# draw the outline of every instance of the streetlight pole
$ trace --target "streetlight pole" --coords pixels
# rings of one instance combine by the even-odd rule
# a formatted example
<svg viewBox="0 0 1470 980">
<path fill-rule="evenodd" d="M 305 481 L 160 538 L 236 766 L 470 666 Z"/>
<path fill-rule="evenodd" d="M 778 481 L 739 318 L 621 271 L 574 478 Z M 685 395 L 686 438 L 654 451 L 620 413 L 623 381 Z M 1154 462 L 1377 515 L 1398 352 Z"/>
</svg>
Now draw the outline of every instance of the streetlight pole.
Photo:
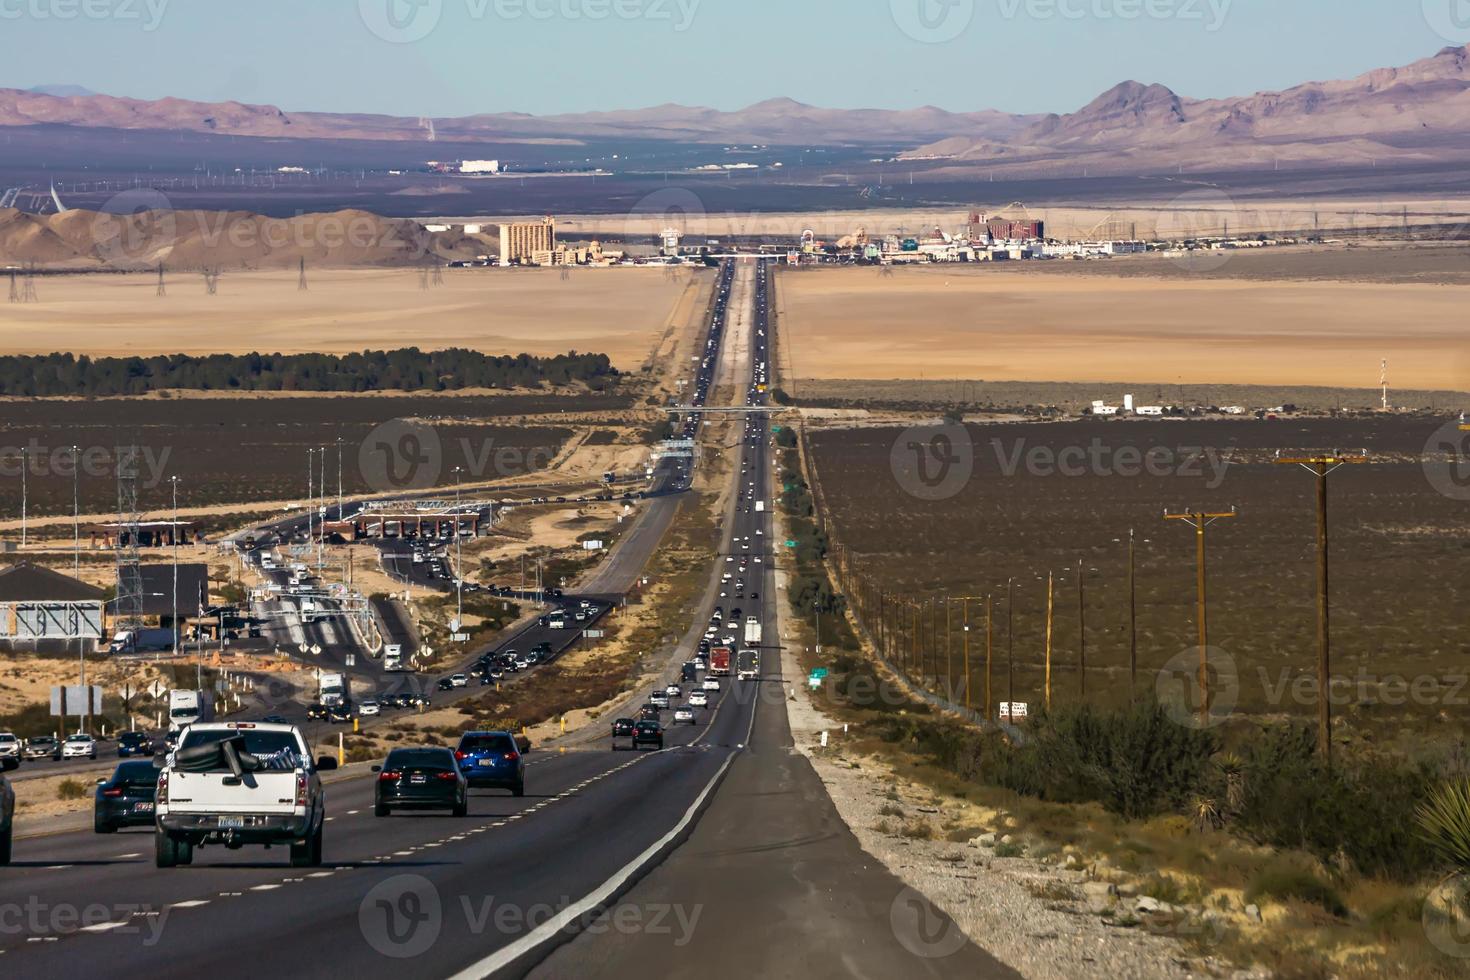
<svg viewBox="0 0 1470 980">
<path fill-rule="evenodd" d="M 73 472 L 74 549 L 74 577 L 79 577 L 79 562 L 80 558 L 79 537 L 79 446 L 73 445 L 71 449 Z"/>
<path fill-rule="evenodd" d="M 455 484 L 455 510 L 454 529 L 456 548 L 455 566 L 457 603 L 456 624 L 454 632 L 460 632 L 462 627 L 463 605 L 463 576 L 460 525 L 460 506 L 461 496 L 460 483 L 462 468 L 458 466 L 454 467 Z"/>
<path fill-rule="evenodd" d="M 314 449 L 308 446 L 308 494 L 307 498 L 308 512 L 307 545 L 309 549 L 312 545 L 314 520 L 314 475 L 315 471 L 314 460 Z M 310 551 L 307 555 L 309 561 Z"/>
<path fill-rule="evenodd" d="M 172 491 L 173 522 L 170 536 L 172 567 L 172 603 L 171 628 L 175 637 L 171 643 L 171 648 L 176 654 L 181 632 L 179 628 L 178 617 L 178 569 L 177 552 L 178 510 L 177 493 L 179 477 L 175 475 L 169 477 Z"/>
<path fill-rule="evenodd" d="M 28 523 L 27 519 L 28 503 L 28 490 L 27 471 L 29 466 L 27 448 L 23 446 L 20 450 L 21 468 L 22 502 L 22 511 L 21 515 L 22 533 L 21 549 L 23 553 L 27 545 Z"/>
<path fill-rule="evenodd" d="M 1166 520 L 1181 520 L 1196 529 L 1197 584 L 1197 617 L 1199 644 L 1198 682 L 1200 697 L 1199 711 L 1202 724 L 1208 724 L 1210 712 L 1208 668 L 1208 651 L 1206 581 L 1206 562 L 1205 531 L 1208 526 L 1218 520 L 1235 518 L 1239 515 L 1233 508 L 1231 512 L 1211 513 L 1200 511 L 1171 514 L 1166 511 L 1164 516 Z"/>
</svg>

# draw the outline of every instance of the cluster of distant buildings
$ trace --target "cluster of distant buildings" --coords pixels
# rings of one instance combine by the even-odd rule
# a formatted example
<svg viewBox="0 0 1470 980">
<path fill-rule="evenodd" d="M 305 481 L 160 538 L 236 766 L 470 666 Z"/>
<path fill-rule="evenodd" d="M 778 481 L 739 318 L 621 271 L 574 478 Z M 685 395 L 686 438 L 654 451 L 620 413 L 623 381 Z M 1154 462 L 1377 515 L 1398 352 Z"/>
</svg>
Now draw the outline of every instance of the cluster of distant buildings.
<svg viewBox="0 0 1470 980">
<path fill-rule="evenodd" d="M 494 175 L 502 172 L 502 166 L 500 160 L 465 160 L 456 162 L 430 161 L 426 164 L 430 172 L 444 174 L 479 175 Z"/>
<path fill-rule="evenodd" d="M 1239 405 L 1229 405 L 1189 408 L 1173 405 L 1138 405 L 1133 394 L 1125 394 L 1121 405 L 1111 404 L 1101 399 L 1093 400 L 1089 407 L 1082 409 L 1081 414 L 1085 416 L 1106 418 L 1121 417 L 1147 417 L 1194 416 L 1202 414 L 1217 414 L 1229 416 L 1252 416 L 1259 419 L 1269 419 L 1296 413 L 1299 409 L 1294 405 L 1283 405 L 1266 408 L 1249 408 Z"/>
<path fill-rule="evenodd" d="M 448 233 L 457 231 L 467 237 L 484 236 L 489 226 L 498 229 L 498 249 L 496 254 L 484 253 L 473 258 L 449 263 L 454 267 L 568 266 L 573 265 L 607 266 L 621 263 L 626 258 L 623 251 L 604 250 L 599 240 L 574 246 L 556 241 L 556 220 L 549 215 L 537 221 L 501 223 L 495 226 L 471 223 L 462 225 L 430 224 L 424 226 L 430 233 Z"/>
</svg>

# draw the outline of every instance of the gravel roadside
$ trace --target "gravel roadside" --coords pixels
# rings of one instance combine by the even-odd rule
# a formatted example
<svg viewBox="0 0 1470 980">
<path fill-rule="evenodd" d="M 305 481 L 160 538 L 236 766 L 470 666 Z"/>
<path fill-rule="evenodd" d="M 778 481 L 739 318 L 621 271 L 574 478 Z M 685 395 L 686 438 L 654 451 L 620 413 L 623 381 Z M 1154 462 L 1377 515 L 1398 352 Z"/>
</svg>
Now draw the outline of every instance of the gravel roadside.
<svg viewBox="0 0 1470 980">
<path fill-rule="evenodd" d="M 960 800 L 939 798 L 929 789 L 900 778 L 878 760 L 844 751 L 842 727 L 821 713 L 799 681 L 788 686 L 788 718 L 796 749 L 807 757 L 822 780 L 837 809 L 866 852 L 949 915 L 971 940 L 1028 978 L 1039 980 L 1075 980 L 1079 977 L 1104 975 L 1113 978 L 1172 978 L 1240 975 L 1224 964 L 1201 960 L 1169 933 L 1184 927 L 1137 923 L 1126 928 L 1100 916 L 1088 903 L 1120 901 L 1084 868 L 1071 868 L 1025 856 L 999 857 L 988 839 L 973 840 L 995 817 L 994 811 Z M 788 678 L 804 677 L 793 648 L 783 648 L 783 674 Z M 914 827 L 930 828 L 938 840 L 911 835 Z M 947 828 L 967 840 L 947 841 Z M 824 731 L 828 733 L 829 747 L 819 745 Z"/>
</svg>

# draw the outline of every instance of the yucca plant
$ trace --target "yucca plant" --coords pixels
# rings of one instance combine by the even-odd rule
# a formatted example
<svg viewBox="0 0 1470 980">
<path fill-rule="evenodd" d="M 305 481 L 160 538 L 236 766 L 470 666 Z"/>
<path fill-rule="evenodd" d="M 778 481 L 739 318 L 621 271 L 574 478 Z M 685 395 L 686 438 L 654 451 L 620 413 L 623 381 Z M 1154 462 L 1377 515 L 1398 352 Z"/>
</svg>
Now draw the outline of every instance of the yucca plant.
<svg viewBox="0 0 1470 980">
<path fill-rule="evenodd" d="M 1444 859 L 1463 869 L 1470 869 L 1470 778 L 1440 784 L 1416 810 L 1416 819 L 1420 837 Z"/>
<path fill-rule="evenodd" d="M 1197 831 L 1203 833 L 1210 830 L 1219 830 L 1224 824 L 1224 816 L 1220 811 L 1216 800 L 1200 796 L 1192 799 L 1189 805 L 1188 811 Z"/>
<path fill-rule="evenodd" d="M 1226 811 L 1231 814 L 1239 814 L 1245 805 L 1247 764 L 1241 756 L 1233 752 L 1225 752 L 1218 758 L 1217 766 L 1225 780 L 1226 800 Z"/>
</svg>

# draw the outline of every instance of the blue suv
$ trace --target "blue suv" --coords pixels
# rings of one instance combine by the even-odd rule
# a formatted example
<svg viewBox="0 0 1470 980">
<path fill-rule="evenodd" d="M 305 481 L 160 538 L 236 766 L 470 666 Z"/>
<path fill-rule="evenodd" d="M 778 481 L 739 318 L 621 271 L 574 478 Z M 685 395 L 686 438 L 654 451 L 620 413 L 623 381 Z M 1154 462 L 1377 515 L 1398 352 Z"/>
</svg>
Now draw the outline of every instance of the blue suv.
<svg viewBox="0 0 1470 980">
<path fill-rule="evenodd" d="M 515 797 L 524 796 L 524 769 L 523 752 L 518 746 L 515 738 L 510 732 L 469 732 L 463 734 L 455 755 L 471 788 L 497 788 L 510 789 Z"/>
</svg>

